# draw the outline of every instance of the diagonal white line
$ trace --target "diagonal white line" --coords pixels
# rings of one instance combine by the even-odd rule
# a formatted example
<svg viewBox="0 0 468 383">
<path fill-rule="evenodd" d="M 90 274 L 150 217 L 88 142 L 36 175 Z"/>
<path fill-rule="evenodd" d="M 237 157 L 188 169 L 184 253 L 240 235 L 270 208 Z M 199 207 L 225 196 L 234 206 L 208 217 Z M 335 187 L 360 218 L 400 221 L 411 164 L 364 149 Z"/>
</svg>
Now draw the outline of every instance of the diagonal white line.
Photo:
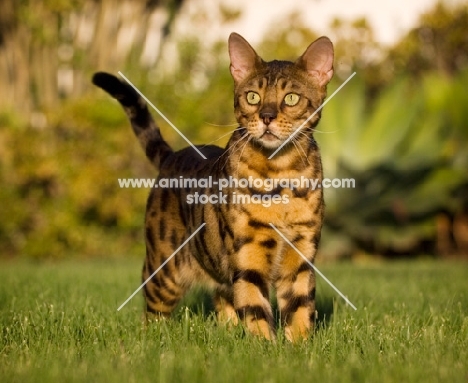
<svg viewBox="0 0 468 383">
<path fill-rule="evenodd" d="M 202 158 L 207 159 L 195 145 L 176 127 L 159 109 L 155 107 L 143 93 L 139 91 L 139 89 L 125 76 L 124 76 L 122 72 L 118 71 L 119 75 L 142 97 L 167 123 L 190 145 L 199 153 Z"/>
<path fill-rule="evenodd" d="M 273 158 L 276 154 L 276 153 L 280 151 L 284 145 L 288 143 L 300 130 L 303 126 L 313 118 L 331 99 L 347 84 L 356 73 L 357 72 L 353 72 L 347 79 L 347 80 L 336 89 L 331 96 L 327 98 L 323 104 L 310 116 L 284 141 L 268 158 L 269 159 Z"/>
<path fill-rule="evenodd" d="M 206 224 L 207 223 L 202 223 L 198 229 L 193 233 L 180 245 L 178 249 L 173 252 L 158 268 L 158 269 L 151 274 L 133 293 L 116 311 L 120 311 L 138 292 L 157 274 L 175 255 L 194 237 Z"/>
<path fill-rule="evenodd" d="M 294 249 L 321 277 L 343 298 L 354 310 L 358 310 L 357 309 L 349 300 L 345 295 L 341 293 L 325 275 L 319 271 L 317 267 L 306 258 L 285 236 L 285 235 L 278 230 L 272 223 L 269 223 L 272 228 Z"/>
</svg>

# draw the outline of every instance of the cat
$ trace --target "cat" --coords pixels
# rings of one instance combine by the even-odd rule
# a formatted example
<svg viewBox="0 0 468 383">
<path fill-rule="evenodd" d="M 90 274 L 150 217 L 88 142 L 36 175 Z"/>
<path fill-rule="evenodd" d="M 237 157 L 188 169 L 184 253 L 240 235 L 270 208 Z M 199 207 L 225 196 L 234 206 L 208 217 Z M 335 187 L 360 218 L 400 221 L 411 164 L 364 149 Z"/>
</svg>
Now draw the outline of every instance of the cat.
<svg viewBox="0 0 468 383">
<path fill-rule="evenodd" d="M 293 341 L 307 338 L 315 324 L 315 274 L 306 261 L 269 224 L 274 225 L 310 262 L 314 261 L 320 238 L 324 211 L 322 188 L 276 186 L 273 190 L 258 182 L 247 184 L 234 184 L 225 189 L 226 199 L 220 203 L 187 203 L 188 197 L 196 194 L 210 196 L 220 194 L 217 186 L 174 188 L 152 188 L 148 199 L 145 218 L 146 254 L 142 276 L 143 282 L 203 223 L 207 224 L 143 287 L 147 314 L 168 317 L 191 285 L 203 283 L 213 288 L 215 306 L 220 320 L 238 324 L 239 318 L 249 332 L 270 339 L 276 338 L 275 320 L 270 302 L 270 289 L 276 289 L 278 307 L 286 338 Z M 295 62 L 275 60 L 266 63 L 242 36 L 232 32 L 228 41 L 231 74 L 234 82 L 234 112 L 239 125 L 224 149 L 213 145 L 197 147 L 206 159 L 190 147 L 174 152 L 163 138 L 144 101 L 132 87 L 110 74 L 101 71 L 94 74 L 92 82 L 118 100 L 130 119 L 133 130 L 150 160 L 159 171 L 159 179 L 181 178 L 213 179 L 213 183 L 228 179 L 278 180 L 307 178 L 322 180 L 321 154 L 312 134 L 321 117 L 321 111 L 316 112 L 326 98 L 326 87 L 333 75 L 334 48 L 328 37 L 322 37 L 313 42 Z M 237 195 L 278 198 L 269 207 L 256 203 L 232 203 Z M 303 124 L 300 131 L 289 139 L 293 132 Z"/>
</svg>

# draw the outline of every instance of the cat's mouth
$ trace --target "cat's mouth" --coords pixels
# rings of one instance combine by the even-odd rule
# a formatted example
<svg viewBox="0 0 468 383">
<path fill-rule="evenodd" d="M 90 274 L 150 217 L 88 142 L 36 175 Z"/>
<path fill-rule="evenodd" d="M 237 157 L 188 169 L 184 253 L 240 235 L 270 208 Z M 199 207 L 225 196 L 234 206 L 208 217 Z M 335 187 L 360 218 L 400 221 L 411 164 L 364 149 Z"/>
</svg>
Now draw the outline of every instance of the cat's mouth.
<svg viewBox="0 0 468 383">
<path fill-rule="evenodd" d="M 281 144 L 283 140 L 270 130 L 266 130 L 257 140 L 260 144 L 266 148 L 273 149 L 277 147 Z"/>
<path fill-rule="evenodd" d="M 281 141 L 281 140 L 276 134 L 269 130 L 265 130 L 265 134 L 264 132 L 260 137 L 260 140 L 267 142 L 272 142 Z"/>
<path fill-rule="evenodd" d="M 269 130 L 266 130 L 262 136 L 260 138 L 266 141 L 273 141 L 280 140 L 278 136 L 273 133 Z"/>
</svg>

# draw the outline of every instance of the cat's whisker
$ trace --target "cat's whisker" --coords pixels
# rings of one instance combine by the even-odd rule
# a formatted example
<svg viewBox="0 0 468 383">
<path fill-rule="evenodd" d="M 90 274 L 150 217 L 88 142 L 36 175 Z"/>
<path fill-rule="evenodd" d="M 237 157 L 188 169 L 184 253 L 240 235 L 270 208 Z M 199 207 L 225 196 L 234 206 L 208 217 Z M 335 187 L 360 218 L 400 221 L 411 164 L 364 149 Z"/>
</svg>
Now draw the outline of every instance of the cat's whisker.
<svg viewBox="0 0 468 383">
<path fill-rule="evenodd" d="M 236 148 L 249 134 L 250 133 L 246 132 L 231 146 L 228 149 L 225 153 L 227 156 L 229 153 L 229 156 L 233 154 L 236 150 Z"/>
<path fill-rule="evenodd" d="M 302 161 L 305 166 L 305 162 L 303 158 L 302 159 L 302 155 L 299 151 L 296 141 L 293 138 L 291 141 L 295 149 Z"/>
<path fill-rule="evenodd" d="M 311 131 L 301 131 L 293 138 L 299 140 L 299 137 L 297 136 L 302 135 L 303 137 L 307 137 L 309 140 L 313 139 L 313 136 Z"/>
<path fill-rule="evenodd" d="M 306 130 L 299 130 L 291 139 L 291 141 L 295 147 L 296 150 L 300 156 L 304 163 L 305 166 L 304 158 L 306 159 L 308 164 L 311 165 L 311 163 L 305 151 L 304 152 L 303 144 L 301 144 L 300 139 L 304 137 L 305 137 L 309 140 L 312 140 L 312 136 L 310 132 Z M 299 148 L 302 152 L 302 155 L 299 151 Z"/>
<path fill-rule="evenodd" d="M 235 147 L 239 142 L 240 141 L 244 138 L 245 134 L 244 135 L 240 137 L 237 141 L 234 142 L 226 148 L 225 152 L 220 156 L 220 158 L 224 156 L 229 154 Z"/>
<path fill-rule="evenodd" d="M 249 141 L 248 137 L 243 145 L 239 145 L 239 147 L 234 151 L 230 153 L 230 156 L 232 156 L 236 153 L 243 150 L 248 143 Z M 226 166 L 228 162 L 228 160 L 226 160 L 224 164 L 224 166 Z M 237 174 L 238 166 L 235 175 L 237 178 Z"/>
<path fill-rule="evenodd" d="M 294 140 L 299 141 L 300 137 L 306 137 L 311 138 L 311 134 L 305 131 L 299 131 L 293 136 L 291 140 Z"/>
<path fill-rule="evenodd" d="M 248 138 L 250 136 L 248 132 L 247 132 L 239 138 L 234 144 L 233 146 L 229 148 L 229 153 L 225 153 L 230 157 L 232 156 L 240 150 L 242 149 L 242 141 L 246 139 L 247 139 L 247 143 L 249 141 Z"/>
<path fill-rule="evenodd" d="M 297 129 L 296 127 L 294 131 L 293 131 L 294 136 L 296 136 L 299 134 L 304 133 L 310 130 L 314 133 L 329 134 L 335 133 L 339 131 L 339 129 L 338 129 L 331 131 L 326 131 L 315 129 L 317 128 L 302 129 L 296 132 L 296 128 Z"/>
<path fill-rule="evenodd" d="M 215 162 L 215 164 L 224 156 L 226 160 L 221 168 L 223 169 L 226 165 L 228 161 L 230 156 L 232 155 L 236 148 L 236 147 L 250 134 L 246 131 L 238 140 L 231 145 L 227 149 Z"/>
<path fill-rule="evenodd" d="M 242 155 L 246 147 L 249 143 L 251 141 L 252 137 L 250 134 L 247 140 L 243 146 L 239 158 L 236 171 L 236 177 L 238 176 L 239 168 L 240 162 L 241 164 Z"/>
<path fill-rule="evenodd" d="M 215 127 L 230 127 L 238 125 L 238 123 L 237 122 L 230 124 L 217 124 L 206 122 L 204 122 L 208 125 Z"/>
<path fill-rule="evenodd" d="M 304 127 L 298 131 L 296 131 L 297 128 L 293 131 L 295 136 L 302 133 L 308 133 L 306 132 L 316 133 L 314 132 L 326 134 L 331 133 L 335 133 L 339 131 L 339 129 L 332 131 L 327 131 L 319 130 L 315 128 L 309 127 Z"/>
<path fill-rule="evenodd" d="M 305 152 L 302 147 L 295 139 L 295 136 L 292 141 L 293 144 L 296 150 L 301 158 L 303 162 L 304 166 L 307 166 L 306 161 L 303 159 L 305 158 L 309 164 L 310 166 L 310 162 Z M 299 151 L 299 147 L 301 149 L 302 153 L 302 155 Z"/>
<path fill-rule="evenodd" d="M 318 132 L 316 133 L 326 134 L 330 134 L 335 133 L 339 131 L 339 129 L 332 131 L 323 131 L 315 129 L 313 131 L 314 133 Z"/>
<path fill-rule="evenodd" d="M 216 142 L 225 137 L 232 134 L 234 132 L 241 129 L 241 127 L 239 127 L 235 129 L 228 132 L 229 133 L 224 134 L 218 138 L 210 142 L 205 144 L 205 145 L 202 146 L 205 147 L 214 143 L 215 142 Z"/>
</svg>

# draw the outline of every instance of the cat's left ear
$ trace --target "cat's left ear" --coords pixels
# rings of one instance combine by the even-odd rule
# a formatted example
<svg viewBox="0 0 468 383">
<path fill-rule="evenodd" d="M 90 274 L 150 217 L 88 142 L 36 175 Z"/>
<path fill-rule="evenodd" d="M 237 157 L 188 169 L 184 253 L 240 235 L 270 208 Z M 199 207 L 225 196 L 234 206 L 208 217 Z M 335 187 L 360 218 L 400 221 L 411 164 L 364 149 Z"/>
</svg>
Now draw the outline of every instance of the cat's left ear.
<svg viewBox="0 0 468 383">
<path fill-rule="evenodd" d="M 309 46 L 304 53 L 295 63 L 303 66 L 309 74 L 309 75 L 317 78 L 320 86 L 324 86 L 330 81 L 333 76 L 334 71 L 333 70 L 334 52 L 333 45 L 329 39 L 329 38 L 323 36 L 319 38 L 310 45 Z"/>
</svg>

